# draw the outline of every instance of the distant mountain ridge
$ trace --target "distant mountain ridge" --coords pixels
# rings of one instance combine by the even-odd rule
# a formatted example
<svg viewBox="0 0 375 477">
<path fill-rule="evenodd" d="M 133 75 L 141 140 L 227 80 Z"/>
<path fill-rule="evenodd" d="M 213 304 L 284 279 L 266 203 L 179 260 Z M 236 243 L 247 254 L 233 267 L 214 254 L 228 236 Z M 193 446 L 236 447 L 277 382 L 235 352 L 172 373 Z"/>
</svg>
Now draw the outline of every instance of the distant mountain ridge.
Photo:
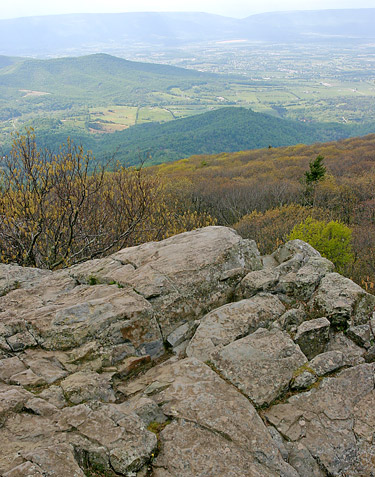
<svg viewBox="0 0 375 477">
<path fill-rule="evenodd" d="M 367 39 L 375 39 L 375 8 L 264 13 L 250 16 L 244 19 L 237 19 L 204 13 L 141 13 L 101 14 L 78 14 L 29 17 L 0 20 L 0 55 L 66 55 L 98 52 L 103 51 L 112 52 L 111 48 L 130 45 L 179 46 L 198 42 L 243 39 L 253 41 L 315 41 L 325 39 L 346 38 Z"/>
</svg>

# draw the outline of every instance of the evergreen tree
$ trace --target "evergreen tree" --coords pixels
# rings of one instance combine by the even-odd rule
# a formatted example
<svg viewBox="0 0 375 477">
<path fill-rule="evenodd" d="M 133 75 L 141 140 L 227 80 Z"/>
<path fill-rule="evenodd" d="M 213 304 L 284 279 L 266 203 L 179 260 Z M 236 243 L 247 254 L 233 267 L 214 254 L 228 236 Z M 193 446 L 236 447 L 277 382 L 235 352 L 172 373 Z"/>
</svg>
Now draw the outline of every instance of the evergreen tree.
<svg viewBox="0 0 375 477">
<path fill-rule="evenodd" d="M 324 159 L 324 157 L 320 155 L 318 155 L 316 159 L 314 161 L 310 161 L 309 167 L 309 171 L 305 171 L 305 181 L 307 186 L 312 185 L 323 179 L 325 175 L 326 171 L 326 169 L 323 163 Z"/>
<path fill-rule="evenodd" d="M 305 185 L 305 190 L 303 196 L 303 205 L 308 206 L 314 206 L 314 197 L 315 187 L 318 183 L 320 181 L 324 179 L 326 173 L 326 169 L 323 163 L 325 157 L 318 155 L 315 160 L 310 161 L 309 166 L 309 170 L 304 173 L 304 177 L 303 181 Z"/>
</svg>

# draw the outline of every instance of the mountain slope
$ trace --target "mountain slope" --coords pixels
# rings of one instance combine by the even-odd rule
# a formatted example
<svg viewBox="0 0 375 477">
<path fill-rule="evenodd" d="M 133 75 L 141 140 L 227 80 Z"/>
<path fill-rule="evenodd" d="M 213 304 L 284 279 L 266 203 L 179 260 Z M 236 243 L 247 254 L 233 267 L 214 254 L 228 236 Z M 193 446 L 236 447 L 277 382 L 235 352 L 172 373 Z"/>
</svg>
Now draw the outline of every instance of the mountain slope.
<svg viewBox="0 0 375 477">
<path fill-rule="evenodd" d="M 88 136 L 77 136 L 75 139 L 91 149 L 98 158 L 111 156 L 116 150 L 116 158 L 129 164 L 139 163 L 140 158 L 147 158 L 147 164 L 155 164 L 167 162 L 197 154 L 211 154 L 261 148 L 270 146 L 275 147 L 291 145 L 301 143 L 308 144 L 374 132 L 374 125 L 365 125 L 360 128 L 334 124 L 308 124 L 276 118 L 267 114 L 257 113 L 244 108 L 224 108 L 206 113 L 165 123 L 154 123 L 135 126 L 125 130 L 108 135 Z M 40 131 L 39 138 L 44 144 L 49 146 L 66 140 L 63 131 L 57 131 L 53 134 L 49 131 Z"/>
<path fill-rule="evenodd" d="M 139 93 L 143 91 L 158 88 L 165 90 L 175 85 L 177 80 L 179 86 L 190 85 L 192 81 L 203 81 L 207 78 L 211 78 L 215 75 L 164 65 L 134 62 L 104 54 L 97 54 L 80 57 L 73 57 L 44 60 L 37 60 L 33 59 L 20 61 L 0 69 L 0 87 L 11 87 L 17 89 L 24 88 L 80 98 L 86 97 L 92 94 L 96 96 L 105 95 L 113 96 L 114 92 L 119 93 L 130 90 L 135 90 Z"/>
</svg>

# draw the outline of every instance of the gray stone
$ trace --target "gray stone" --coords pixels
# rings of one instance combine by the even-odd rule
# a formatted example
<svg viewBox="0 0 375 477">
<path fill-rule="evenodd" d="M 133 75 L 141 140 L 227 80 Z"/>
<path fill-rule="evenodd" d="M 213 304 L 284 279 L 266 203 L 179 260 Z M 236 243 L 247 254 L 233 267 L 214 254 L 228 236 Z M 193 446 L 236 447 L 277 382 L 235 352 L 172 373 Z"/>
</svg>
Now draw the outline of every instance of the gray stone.
<svg viewBox="0 0 375 477">
<path fill-rule="evenodd" d="M 26 369 L 26 370 L 16 374 L 12 376 L 9 380 L 10 384 L 20 385 L 24 387 L 36 387 L 47 384 L 45 380 L 41 377 L 37 375 L 30 369 Z"/>
<path fill-rule="evenodd" d="M 288 443 L 288 461 L 291 466 L 296 470 L 301 477 L 326 477 L 326 473 L 321 470 L 316 460 L 312 456 L 308 450 L 301 442 L 295 443 Z"/>
<path fill-rule="evenodd" d="M 293 271 L 281 277 L 277 289 L 280 292 L 291 295 L 300 300 L 309 300 L 323 277 L 334 270 L 334 265 L 328 260 L 322 257 L 313 256 L 308 258 L 307 262 L 303 265 L 297 271 Z"/>
<path fill-rule="evenodd" d="M 38 396 L 54 406 L 59 409 L 60 409 L 64 408 L 68 404 L 64 396 L 63 389 L 59 386 L 57 386 L 53 385 L 42 391 Z"/>
<path fill-rule="evenodd" d="M 370 363 L 375 362 L 375 345 L 374 345 L 370 347 L 363 356 L 365 361 L 365 362 Z"/>
<path fill-rule="evenodd" d="M 18 386 L 11 386 L 5 385 L 0 388 L 0 426 L 7 418 L 10 413 L 21 412 L 25 403 L 34 396 L 31 393 Z"/>
<path fill-rule="evenodd" d="M 316 319 L 303 322 L 298 328 L 294 341 L 299 345 L 303 353 L 310 359 L 323 352 L 329 339 L 330 322 L 325 318 L 320 318 Z"/>
<path fill-rule="evenodd" d="M 244 277 L 240 284 L 238 295 L 242 298 L 247 298 L 251 297 L 257 293 L 263 291 L 270 291 L 275 287 L 278 282 L 279 276 L 280 275 L 275 269 L 269 268 L 264 269 L 251 272 Z"/>
<path fill-rule="evenodd" d="M 351 281 L 331 273 L 332 265 L 306 244 L 296 240 L 283 245 L 273 256 L 260 258 L 254 242 L 241 239 L 233 230 L 221 227 L 210 227 L 158 242 L 125 249 L 109 257 L 90 261 L 55 273 L 0 265 L 0 427 L 0 474 L 9 477 L 83 477 L 97 469 L 108 475 L 171 477 L 324 477 L 368 477 L 374 473 L 375 392 L 374 387 L 375 365 L 375 352 L 371 348 L 375 326 L 372 298 Z M 172 345 L 174 355 L 163 348 L 165 341 Z M 252 298 L 236 301 L 242 293 Z M 183 359 L 185 350 L 193 357 Z M 258 413 L 251 401 L 261 408 Z"/>
<path fill-rule="evenodd" d="M 68 475 L 74 477 L 85 477 L 84 473 L 77 463 L 74 454 L 74 449 L 69 445 L 63 443 L 48 447 L 36 447 L 32 452 L 24 454 L 24 457 L 32 462 L 42 469 L 42 475 L 61 477 L 65 477 Z"/>
<path fill-rule="evenodd" d="M 224 346 L 238 339 L 251 333 L 260 327 L 264 327 L 277 320 L 285 311 L 285 307 L 278 298 L 270 294 L 261 294 L 254 297 L 237 302 L 225 305 L 211 312 L 202 318 L 199 326 L 186 351 L 187 356 L 193 356 L 203 361 L 207 361 L 218 346 Z"/>
<path fill-rule="evenodd" d="M 16 352 L 22 351 L 27 348 L 34 347 L 38 346 L 38 342 L 30 331 L 27 330 L 22 332 L 15 334 L 11 336 L 7 339 L 7 342 L 13 351 Z"/>
<path fill-rule="evenodd" d="M 43 399 L 37 398 L 32 398 L 26 402 L 24 407 L 26 410 L 38 415 L 46 417 L 52 416 L 57 417 L 58 413 L 58 408 L 50 403 Z"/>
<path fill-rule="evenodd" d="M 287 449 L 283 438 L 279 432 L 272 426 L 268 426 L 267 429 L 272 437 L 273 441 L 280 452 L 284 460 L 284 461 L 288 462 L 289 453 Z"/>
<path fill-rule="evenodd" d="M 296 274 L 296 278 L 294 294 L 295 297 L 301 300 L 308 300 L 313 293 L 323 277 L 334 271 L 334 266 L 332 262 L 322 257 L 310 257 L 305 265 L 299 269 Z"/>
<path fill-rule="evenodd" d="M 311 371 L 305 370 L 294 378 L 291 384 L 291 389 L 294 390 L 299 390 L 307 388 L 314 384 L 317 380 L 317 378 L 314 373 L 309 372 Z"/>
<path fill-rule="evenodd" d="M 26 370 L 26 367 L 22 361 L 17 357 L 13 357 L 1 360 L 0 361 L 0 380 L 3 381 L 8 382 L 10 377 L 15 374 L 19 373 Z"/>
<path fill-rule="evenodd" d="M 375 296 L 371 295 L 364 291 L 361 287 L 350 280 L 336 273 L 330 273 L 323 278 L 315 294 L 310 302 L 310 308 L 327 317 L 334 326 L 341 329 L 345 329 L 351 325 L 355 326 L 368 323 L 372 315 L 375 304 Z"/>
<path fill-rule="evenodd" d="M 306 317 L 306 313 L 302 306 L 298 309 L 294 308 L 288 310 L 280 317 L 279 321 L 281 328 L 285 330 L 290 332 L 292 331 L 296 331 L 298 326 L 305 321 Z"/>
<path fill-rule="evenodd" d="M 74 404 L 78 404 L 90 400 L 98 400 L 106 402 L 115 402 L 115 396 L 111 384 L 111 375 L 100 374 L 93 372 L 77 372 L 64 379 L 61 383 L 61 387 L 67 400 Z"/>
<path fill-rule="evenodd" d="M 137 414 L 147 427 L 152 423 L 163 423 L 168 419 L 163 413 L 158 405 L 151 398 L 145 397 L 134 397 L 119 405 L 119 409 L 123 410 L 126 414 L 133 413 Z"/>
<path fill-rule="evenodd" d="M 67 371 L 61 363 L 57 358 L 53 352 L 46 352 L 39 350 L 28 350 L 22 357 L 23 361 L 36 375 L 41 377 L 47 384 L 52 384 L 57 381 L 67 376 Z"/>
<path fill-rule="evenodd" d="M 364 325 L 350 326 L 346 333 L 348 337 L 358 345 L 367 349 L 370 348 L 371 344 L 370 341 L 374 338 L 369 324 L 362 324 Z"/>
<path fill-rule="evenodd" d="M 301 240 L 297 239 L 288 242 L 280 246 L 271 256 L 280 264 L 289 261 L 297 256 L 301 264 L 306 263 L 310 257 L 320 257 L 320 253 L 308 244 Z"/>
<path fill-rule="evenodd" d="M 309 366 L 314 372 L 318 376 L 323 376 L 337 370 L 338 369 L 343 366 L 344 361 L 344 357 L 342 351 L 330 351 L 320 354 L 315 357 L 310 361 Z"/>
<path fill-rule="evenodd" d="M 159 324 L 162 330 L 163 336 L 167 336 L 184 322 L 199 319 L 206 310 L 210 310 L 226 303 L 241 279 L 249 272 L 261 268 L 260 254 L 254 241 L 242 239 L 234 230 L 223 227 L 208 227 L 174 236 L 160 242 L 154 242 L 124 249 L 103 260 L 89 262 L 72 268 L 70 273 L 77 277 L 93 275 L 101 282 L 116 281 L 124 286 L 128 285 L 151 303 Z"/>
<path fill-rule="evenodd" d="M 4 296 L 11 291 L 21 288 L 29 288 L 36 284 L 42 278 L 50 276 L 52 272 L 48 270 L 41 270 L 36 268 L 24 267 L 13 264 L 0 264 L 0 296 Z"/>
<path fill-rule="evenodd" d="M 298 477 L 297 473 L 283 460 L 276 445 L 264 424 L 249 401 L 232 386 L 224 381 L 206 365 L 193 358 L 189 358 L 161 368 L 157 374 L 160 380 L 164 374 L 174 377 L 173 382 L 164 390 L 152 397 L 161 404 L 162 412 L 173 420 L 160 434 L 161 451 L 153 464 L 154 471 L 163 469 L 168 474 L 160 473 L 158 475 L 168 475 L 190 477 L 201 475 L 254 477 L 273 476 Z M 150 379 L 154 378 L 154 373 L 150 371 Z"/>
<path fill-rule="evenodd" d="M 208 227 L 171 237 L 165 240 L 128 248 L 120 251 L 107 258 L 92 260 L 65 270 L 41 275 L 30 287 L 11 291 L 2 298 L 2 311 L 0 315 L 0 337 L 16 351 L 20 351 L 30 346 L 37 346 L 43 339 L 43 348 L 51 350 L 68 350 L 96 340 L 101 346 L 111 347 L 126 344 L 132 345 L 139 355 L 148 354 L 155 358 L 164 353 L 163 340 L 186 321 L 194 321 L 208 311 L 226 303 L 243 277 L 249 272 L 261 268 L 260 256 L 254 241 L 244 240 L 233 230 L 223 227 Z"/>
<path fill-rule="evenodd" d="M 42 469 L 39 466 L 28 461 L 22 464 L 3 474 L 3 477 L 44 477 Z"/>
<path fill-rule="evenodd" d="M 254 404 L 258 406 L 268 405 L 283 394 L 288 388 L 295 371 L 308 361 L 299 348 L 291 339 L 287 333 L 277 330 L 258 329 L 255 333 L 233 342 L 211 356 L 212 362 L 222 375 L 249 397 Z"/>
<path fill-rule="evenodd" d="M 280 264 L 270 255 L 266 255 L 261 257 L 262 263 L 264 269 L 274 268 L 278 266 Z"/>
<path fill-rule="evenodd" d="M 327 475 L 337 476 L 370 476 L 374 469 L 373 462 L 375 449 L 372 438 L 375 420 L 374 364 L 364 364 L 340 372 L 336 377 L 324 378 L 320 386 L 309 391 L 292 397 L 285 403 L 276 405 L 265 412 L 265 416 L 272 425 L 287 439 L 295 443 L 301 443 L 320 464 L 321 468 Z"/>
<path fill-rule="evenodd" d="M 326 348 L 326 351 L 339 351 L 343 356 L 343 360 L 342 362 L 343 366 L 355 366 L 365 362 L 364 357 L 366 350 L 360 347 L 347 337 L 344 333 L 340 332 L 341 333 L 335 333 L 331 336 Z"/>
<path fill-rule="evenodd" d="M 101 404 L 93 409 L 87 405 L 83 404 L 62 410 L 58 424 L 61 430 L 73 434 L 73 441 L 79 453 L 87 453 L 91 461 L 98 458 L 98 446 L 104 450 L 102 462 L 105 470 L 113 470 L 121 475 L 127 475 L 138 470 L 151 459 L 151 454 L 155 453 L 157 446 L 157 439 L 155 435 L 147 430 L 140 418 L 133 413 L 126 414 L 122 407 L 115 405 Z M 74 433 L 76 429 L 84 439 L 77 439 Z"/>
<path fill-rule="evenodd" d="M 199 324 L 199 322 L 187 322 L 177 328 L 167 337 L 167 343 L 173 347 L 176 347 L 185 341 L 191 339 L 195 331 Z"/>
</svg>

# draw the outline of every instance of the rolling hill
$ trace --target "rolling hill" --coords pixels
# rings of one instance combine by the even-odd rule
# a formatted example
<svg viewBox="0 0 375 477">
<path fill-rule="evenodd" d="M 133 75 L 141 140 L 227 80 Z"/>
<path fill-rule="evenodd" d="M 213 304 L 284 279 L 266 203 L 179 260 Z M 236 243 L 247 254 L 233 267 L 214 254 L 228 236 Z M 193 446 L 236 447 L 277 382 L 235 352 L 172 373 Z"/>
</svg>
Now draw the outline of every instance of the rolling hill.
<svg viewBox="0 0 375 477">
<path fill-rule="evenodd" d="M 123 161 L 128 165 L 137 164 L 142 159 L 146 159 L 146 164 L 157 164 L 191 156 L 199 154 L 211 154 L 269 147 L 275 147 L 292 145 L 300 143 L 309 144 L 375 132 L 375 125 L 350 126 L 334 124 L 309 124 L 277 118 L 266 114 L 256 113 L 246 108 L 231 108 L 227 107 L 202 114 L 161 124 L 153 123 L 135 126 L 125 130 L 108 135 L 88 135 L 72 137 L 77 141 L 82 143 L 85 147 L 90 148 L 99 159 L 115 155 L 116 159 Z M 66 140 L 65 132 L 57 130 L 55 132 L 43 130 L 39 132 L 39 139 L 44 145 L 52 147 L 56 144 Z"/>
<path fill-rule="evenodd" d="M 70 57 L 45 60 L 27 59 L 20 59 L 13 63 L 8 58 L 8 65 L 0 69 L 0 87 L 13 88 L 16 92 L 23 88 L 51 93 L 63 97 L 83 99 L 95 97 L 120 100 L 124 98 L 129 101 L 130 95 L 139 97 L 153 90 L 165 91 L 174 86 L 182 88 L 214 78 L 216 75 L 171 66 L 130 61 L 105 54 L 95 54 L 81 57 Z M 6 64 L 6 56 L 2 61 Z"/>
</svg>

